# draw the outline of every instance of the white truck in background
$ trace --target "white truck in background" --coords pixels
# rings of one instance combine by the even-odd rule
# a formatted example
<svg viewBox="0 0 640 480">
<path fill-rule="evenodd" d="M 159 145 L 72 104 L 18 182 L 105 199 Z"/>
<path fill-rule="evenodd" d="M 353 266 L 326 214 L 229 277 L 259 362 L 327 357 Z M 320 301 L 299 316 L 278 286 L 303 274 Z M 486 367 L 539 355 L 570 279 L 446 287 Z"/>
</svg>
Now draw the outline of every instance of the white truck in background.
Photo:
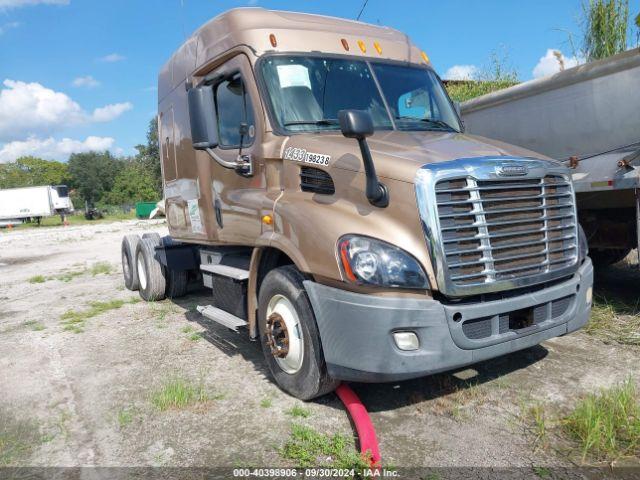
<svg viewBox="0 0 640 480">
<path fill-rule="evenodd" d="M 42 218 L 59 214 L 64 221 L 66 215 L 74 211 L 73 205 L 69 196 L 69 188 L 65 185 L 58 185 L 54 186 L 38 186 L 0 190 L 0 226 L 12 225 L 33 219 L 39 223 Z"/>
<path fill-rule="evenodd" d="M 624 259 L 630 251 L 638 246 L 640 225 L 640 49 L 636 48 L 617 55 L 566 70 L 548 77 L 533 80 L 470 100 L 460 105 L 467 132 L 524 147 L 564 162 L 571 170 L 576 196 L 579 220 L 587 236 L 590 256 L 596 266 L 604 266 Z"/>
</svg>

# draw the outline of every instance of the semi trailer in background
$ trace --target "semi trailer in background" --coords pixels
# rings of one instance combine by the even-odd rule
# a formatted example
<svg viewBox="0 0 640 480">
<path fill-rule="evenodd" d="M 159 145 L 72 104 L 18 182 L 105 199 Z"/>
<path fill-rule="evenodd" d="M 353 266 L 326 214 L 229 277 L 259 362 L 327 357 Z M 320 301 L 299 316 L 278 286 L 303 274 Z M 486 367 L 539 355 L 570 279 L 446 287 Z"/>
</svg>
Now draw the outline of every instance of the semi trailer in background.
<svg viewBox="0 0 640 480">
<path fill-rule="evenodd" d="M 579 219 L 587 235 L 591 257 L 595 264 L 604 265 L 617 262 L 638 246 L 640 207 L 640 49 L 633 49 L 606 59 L 575 67 L 545 78 L 530 81 L 467 101 L 461 107 L 466 129 L 470 133 L 518 145 L 560 160 L 570 167 L 576 194 Z"/>
<path fill-rule="evenodd" d="M 257 8 L 234 9 L 209 21 L 186 40 L 159 72 L 159 131 L 166 216 L 170 236 L 128 234 L 121 243 L 125 285 L 148 301 L 185 296 L 189 279 L 211 289 L 210 299 L 197 311 L 216 323 L 244 332 L 261 343 L 265 361 L 279 387 L 305 401 L 331 391 L 342 380 L 379 382 L 419 377 L 507 354 L 577 330 L 588 321 L 592 297 L 592 268 L 577 217 L 569 168 L 524 149 L 464 134 L 455 108 L 426 55 L 400 31 L 350 20 Z"/>
<path fill-rule="evenodd" d="M 39 222 L 42 218 L 60 214 L 62 218 L 74 211 L 73 205 L 69 196 L 69 189 L 65 184 L 55 186 L 38 186 L 0 190 L 0 224 L 7 225 L 19 223 L 30 220 Z"/>
</svg>

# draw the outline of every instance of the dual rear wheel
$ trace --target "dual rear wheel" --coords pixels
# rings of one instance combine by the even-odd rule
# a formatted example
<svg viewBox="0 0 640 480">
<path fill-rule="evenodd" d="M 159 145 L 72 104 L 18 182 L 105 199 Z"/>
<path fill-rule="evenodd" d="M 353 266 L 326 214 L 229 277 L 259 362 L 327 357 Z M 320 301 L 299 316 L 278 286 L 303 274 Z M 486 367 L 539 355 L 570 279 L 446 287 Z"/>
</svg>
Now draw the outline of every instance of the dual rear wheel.
<svg viewBox="0 0 640 480">
<path fill-rule="evenodd" d="M 141 238 L 136 235 L 128 235 L 123 238 L 122 245 L 122 260 L 123 274 L 126 288 L 133 291 L 138 290 L 141 297 L 146 301 L 158 301 L 167 298 L 177 298 L 184 295 L 187 289 L 188 272 L 168 269 L 161 264 L 156 257 L 156 247 L 160 246 L 167 240 L 162 238 L 157 233 L 145 234 Z"/>
</svg>

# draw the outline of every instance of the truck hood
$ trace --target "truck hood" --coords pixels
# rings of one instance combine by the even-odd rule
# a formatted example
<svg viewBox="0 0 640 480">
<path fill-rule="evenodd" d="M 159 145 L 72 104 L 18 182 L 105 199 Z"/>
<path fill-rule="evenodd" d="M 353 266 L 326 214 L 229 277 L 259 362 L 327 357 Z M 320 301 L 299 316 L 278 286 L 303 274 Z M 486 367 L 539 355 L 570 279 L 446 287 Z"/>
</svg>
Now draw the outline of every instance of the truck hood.
<svg viewBox="0 0 640 480">
<path fill-rule="evenodd" d="M 425 131 L 425 132 L 379 131 L 367 139 L 378 175 L 382 177 L 413 183 L 418 169 L 423 165 L 444 162 L 461 158 L 470 158 L 491 156 L 532 157 L 543 159 L 547 157 L 525 149 L 487 138 L 459 133 Z M 359 148 L 356 140 L 343 137 L 339 132 L 309 135 L 299 135 L 291 137 L 285 146 L 304 148 L 309 152 L 322 154 L 331 156 L 330 168 L 336 168 L 353 171 L 363 172 L 364 170 Z"/>
</svg>

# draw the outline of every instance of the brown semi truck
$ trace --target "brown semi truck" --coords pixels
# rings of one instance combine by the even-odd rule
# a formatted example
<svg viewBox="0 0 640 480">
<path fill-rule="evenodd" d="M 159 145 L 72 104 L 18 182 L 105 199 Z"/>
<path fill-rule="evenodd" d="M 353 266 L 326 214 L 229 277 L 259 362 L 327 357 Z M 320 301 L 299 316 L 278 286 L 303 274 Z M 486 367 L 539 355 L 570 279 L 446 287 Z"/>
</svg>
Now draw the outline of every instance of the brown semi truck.
<svg viewBox="0 0 640 480">
<path fill-rule="evenodd" d="M 199 281 L 212 291 L 211 303 L 197 308 L 204 316 L 260 341 L 270 371 L 280 387 L 305 401 L 331 391 L 340 380 L 379 382 L 412 378 L 452 369 L 525 348 L 581 328 L 589 317 L 592 294 L 592 268 L 584 238 L 576 218 L 575 197 L 569 173 L 564 165 L 527 150 L 484 138 L 466 135 L 458 113 L 426 55 L 402 33 L 389 28 L 315 15 L 245 8 L 228 11 L 199 28 L 177 51 L 159 73 L 159 132 L 168 236 L 125 236 L 122 247 L 125 284 L 148 301 L 185 295 L 188 281 Z"/>
</svg>

